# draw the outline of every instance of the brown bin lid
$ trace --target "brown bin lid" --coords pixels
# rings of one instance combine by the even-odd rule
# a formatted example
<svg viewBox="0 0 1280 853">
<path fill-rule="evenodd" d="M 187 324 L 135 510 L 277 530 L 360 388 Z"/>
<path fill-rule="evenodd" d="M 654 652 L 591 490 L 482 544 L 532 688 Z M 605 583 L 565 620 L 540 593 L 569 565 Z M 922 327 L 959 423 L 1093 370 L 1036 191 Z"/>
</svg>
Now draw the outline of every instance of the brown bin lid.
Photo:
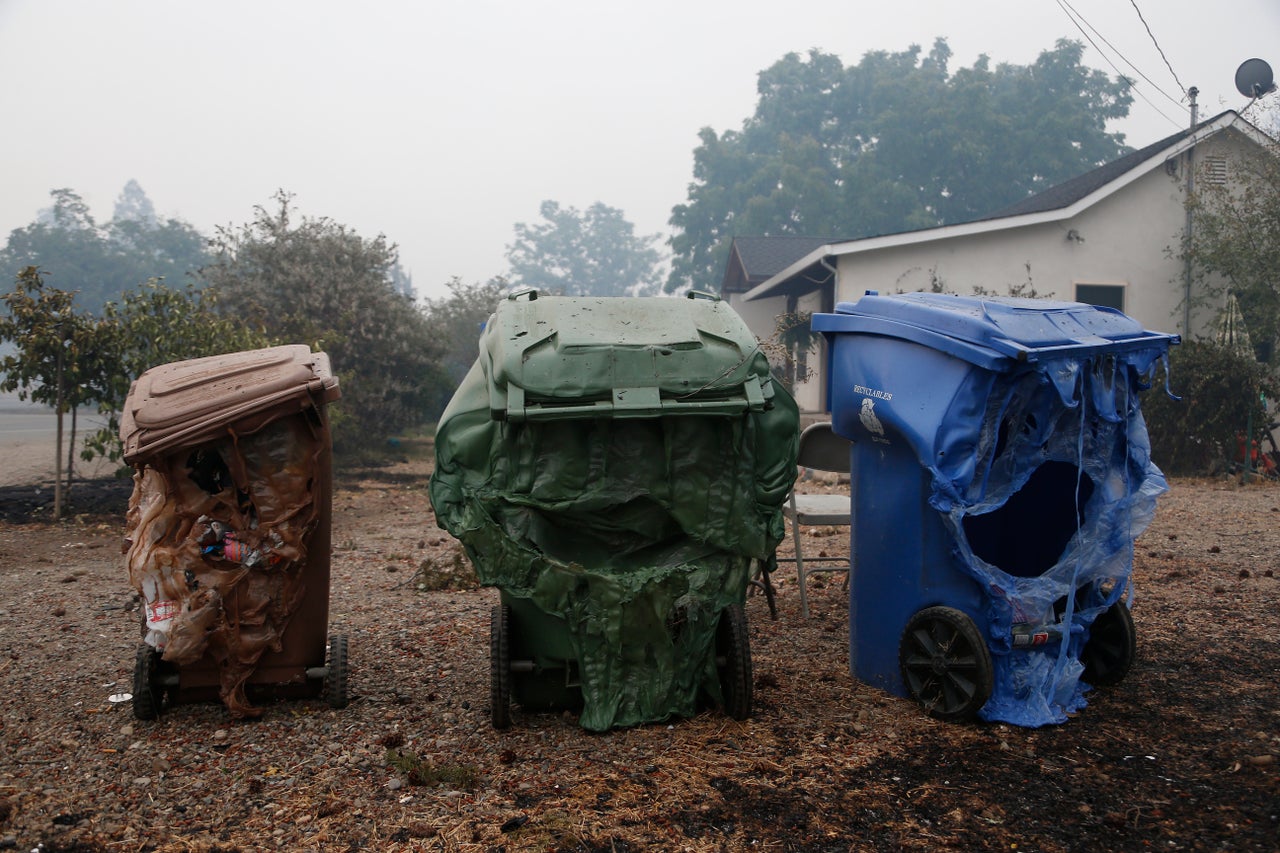
<svg viewBox="0 0 1280 853">
<path fill-rule="evenodd" d="M 286 345 L 169 363 L 149 369 L 135 380 L 125 403 L 120 429 L 126 462 L 161 454 L 176 447 L 195 445 L 216 436 L 238 421 L 252 418 L 254 430 L 281 416 L 336 400 L 340 395 L 337 378 L 332 374 L 327 353 L 311 351 L 307 345 Z"/>
</svg>

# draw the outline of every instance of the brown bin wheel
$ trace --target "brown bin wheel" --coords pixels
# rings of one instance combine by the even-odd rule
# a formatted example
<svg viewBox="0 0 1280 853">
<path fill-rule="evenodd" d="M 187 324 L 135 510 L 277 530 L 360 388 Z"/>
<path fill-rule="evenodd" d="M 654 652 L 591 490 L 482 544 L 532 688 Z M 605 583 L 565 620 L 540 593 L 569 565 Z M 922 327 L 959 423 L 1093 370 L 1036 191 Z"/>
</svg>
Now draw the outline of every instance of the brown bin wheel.
<svg viewBox="0 0 1280 853">
<path fill-rule="evenodd" d="M 147 721 L 156 719 L 162 714 L 164 690 L 159 681 L 159 666 L 160 654 L 149 645 L 143 643 L 138 648 L 136 654 L 133 682 L 132 708 L 135 719 Z"/>
<path fill-rule="evenodd" d="M 324 690 L 327 702 L 331 708 L 340 709 L 347 707 L 349 703 L 349 684 L 348 639 L 345 635 L 333 635 L 329 638 L 327 667 L 328 671 L 324 681 Z"/>
<path fill-rule="evenodd" d="M 899 660 L 902 678 L 911 696 L 933 717 L 949 721 L 970 720 L 990 698 L 994 682 L 994 673 L 989 649 L 972 620 L 963 612 L 950 607 L 936 606 L 918 611 L 909 621 L 900 639 Z"/>
<path fill-rule="evenodd" d="M 491 721 L 494 729 L 501 730 L 509 728 L 511 724 L 511 678 L 510 655 L 510 607 L 505 605 L 495 605 L 491 611 L 490 638 L 491 675 L 490 680 L 490 699 Z"/>
<path fill-rule="evenodd" d="M 742 604 L 733 604 L 722 611 L 717 626 L 715 641 L 716 661 L 725 713 L 733 719 L 741 721 L 749 718 L 752 711 L 752 671 L 747 620 Z"/>
<path fill-rule="evenodd" d="M 1136 631 L 1130 611 L 1124 601 L 1118 601 L 1097 616 L 1090 628 L 1089 637 L 1081 652 L 1081 661 L 1084 666 L 1082 677 L 1085 682 L 1096 687 L 1112 686 L 1120 682 L 1128 673 L 1136 657 Z"/>
</svg>

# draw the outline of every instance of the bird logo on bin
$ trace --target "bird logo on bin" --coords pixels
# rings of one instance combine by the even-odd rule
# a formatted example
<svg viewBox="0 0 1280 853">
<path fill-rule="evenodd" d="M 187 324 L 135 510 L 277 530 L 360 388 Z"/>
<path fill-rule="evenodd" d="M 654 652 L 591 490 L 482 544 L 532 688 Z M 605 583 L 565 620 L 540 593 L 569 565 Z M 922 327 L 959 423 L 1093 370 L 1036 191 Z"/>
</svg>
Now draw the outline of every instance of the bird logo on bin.
<svg viewBox="0 0 1280 853">
<path fill-rule="evenodd" d="M 878 438 L 883 438 L 885 433 L 884 428 L 874 410 L 874 399 L 867 397 L 862 400 L 860 415 L 860 420 L 864 427 Z"/>
</svg>

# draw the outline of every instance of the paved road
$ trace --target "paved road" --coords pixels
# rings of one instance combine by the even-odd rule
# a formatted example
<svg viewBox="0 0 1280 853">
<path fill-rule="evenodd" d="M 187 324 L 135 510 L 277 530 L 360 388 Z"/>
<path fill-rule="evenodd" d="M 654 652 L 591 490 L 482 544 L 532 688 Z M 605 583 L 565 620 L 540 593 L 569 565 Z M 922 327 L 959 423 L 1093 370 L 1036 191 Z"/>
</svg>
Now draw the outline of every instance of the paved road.
<svg viewBox="0 0 1280 853">
<path fill-rule="evenodd" d="M 50 410 L 25 404 L 8 398 L 0 398 L 0 486 L 28 484 L 52 480 L 55 469 L 56 418 Z M 100 461 L 85 463 L 78 459 L 77 453 L 76 469 L 80 477 L 92 477 L 109 473 L 115 466 Z M 77 442 L 87 430 L 97 430 L 104 421 L 99 415 L 81 412 L 77 426 Z M 64 430 L 70 431 L 70 418 L 64 420 Z"/>
</svg>

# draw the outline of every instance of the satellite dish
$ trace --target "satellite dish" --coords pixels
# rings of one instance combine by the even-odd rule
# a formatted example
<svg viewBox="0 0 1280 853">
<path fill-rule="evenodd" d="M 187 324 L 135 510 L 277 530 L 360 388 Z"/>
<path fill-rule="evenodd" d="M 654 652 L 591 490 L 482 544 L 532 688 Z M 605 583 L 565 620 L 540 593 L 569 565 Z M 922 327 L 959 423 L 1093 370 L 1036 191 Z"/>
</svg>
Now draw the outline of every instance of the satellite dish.
<svg viewBox="0 0 1280 853">
<path fill-rule="evenodd" d="M 1258 58 L 1251 58 L 1242 63 L 1235 74 L 1235 84 L 1238 91 L 1247 98 L 1256 98 L 1275 90 L 1272 68 L 1266 61 Z"/>
</svg>

